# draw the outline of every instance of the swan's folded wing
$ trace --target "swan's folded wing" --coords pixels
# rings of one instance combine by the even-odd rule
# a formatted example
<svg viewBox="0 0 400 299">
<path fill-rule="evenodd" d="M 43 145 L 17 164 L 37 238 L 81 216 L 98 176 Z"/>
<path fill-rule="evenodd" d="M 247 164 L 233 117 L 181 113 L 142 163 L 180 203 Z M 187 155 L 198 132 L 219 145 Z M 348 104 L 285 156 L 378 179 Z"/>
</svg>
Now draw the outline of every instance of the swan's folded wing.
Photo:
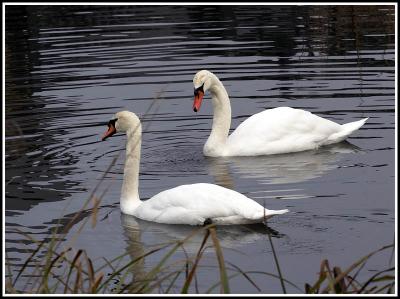
<svg viewBox="0 0 400 299">
<path fill-rule="evenodd" d="M 320 145 L 332 134 L 336 133 L 341 129 L 340 125 L 304 110 L 287 107 L 278 107 L 280 108 L 269 109 L 254 115 L 242 122 L 228 138 L 228 150 L 234 151 L 234 155 L 260 154 L 271 154 L 300 151 L 305 150 L 312 149 Z"/>
<path fill-rule="evenodd" d="M 198 183 L 200 184 L 183 185 L 161 192 L 143 203 L 136 211 L 138 217 L 151 221 L 175 224 L 191 224 L 196 225 L 203 224 L 205 219 L 210 218 L 218 218 L 236 216 L 240 216 L 244 218 L 253 219 L 257 215 L 262 214 L 264 209 L 260 204 L 235 191 L 217 185 Z"/>
</svg>

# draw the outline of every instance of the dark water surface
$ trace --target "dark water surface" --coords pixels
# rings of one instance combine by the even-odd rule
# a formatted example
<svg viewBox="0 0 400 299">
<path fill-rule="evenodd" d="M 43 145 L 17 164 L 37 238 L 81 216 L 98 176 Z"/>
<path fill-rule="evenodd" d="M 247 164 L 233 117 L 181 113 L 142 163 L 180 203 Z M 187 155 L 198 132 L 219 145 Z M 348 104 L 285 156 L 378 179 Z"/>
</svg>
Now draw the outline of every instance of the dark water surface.
<svg viewBox="0 0 400 299">
<path fill-rule="evenodd" d="M 106 142 L 99 140 L 114 112 L 126 109 L 133 111 L 141 117 L 144 127 L 140 176 L 140 195 L 143 200 L 161 191 L 178 185 L 199 182 L 215 183 L 238 191 L 273 209 L 290 208 L 290 213 L 270 219 L 269 227 L 275 231 L 273 241 L 284 277 L 301 289 L 286 285 L 288 292 L 297 293 L 304 289 L 304 282 L 316 282 L 321 260 L 328 257 L 331 265 L 345 267 L 372 251 L 393 242 L 395 233 L 395 64 L 394 6 L 388 6 L 90 6 L 16 6 L 6 5 L 5 87 L 5 242 L 9 265 L 15 275 L 36 245 L 15 230 L 28 233 L 38 240 L 46 239 L 53 228 L 62 227 L 80 210 L 120 149 L 125 147 L 125 136 L 117 135 Z M 288 106 L 304 109 L 341 124 L 369 117 L 367 123 L 344 143 L 314 151 L 275 156 L 214 159 L 203 157 L 202 148 L 211 130 L 212 106 L 208 94 L 199 113 L 192 112 L 193 89 L 192 78 L 199 69 L 207 69 L 217 74 L 227 89 L 232 103 L 232 129 L 251 115 L 268 108 Z M 148 251 L 153 245 L 186 236 L 192 227 L 151 224 L 120 214 L 119 203 L 124 159 L 122 154 L 95 194 L 101 199 L 95 228 L 90 225 L 93 203 L 88 207 L 68 233 L 64 243 L 86 250 L 93 259 L 111 259 L 129 250 L 136 254 Z M 277 272 L 269 241 L 263 230 L 248 230 L 242 227 L 231 227 L 218 230 L 224 250 L 224 259 L 245 271 Z M 219 279 L 217 262 L 212 250 L 206 252 L 197 277 L 200 292 L 204 292 Z M 282 293 L 280 280 L 254 272 L 251 276 L 263 293 Z M 381 254 L 367 264 L 360 275 L 361 282 L 389 264 L 390 254 Z M 242 276 L 231 280 L 231 291 L 237 293 L 260 293 L 257 289 Z M 161 255 L 153 255 L 132 271 L 138 278 L 157 263 Z M 202 238 L 188 244 L 187 252 L 196 252 Z M 75 238 L 84 220 L 90 221 Z M 25 284 L 29 277 L 22 277 L 21 284 Z"/>
</svg>

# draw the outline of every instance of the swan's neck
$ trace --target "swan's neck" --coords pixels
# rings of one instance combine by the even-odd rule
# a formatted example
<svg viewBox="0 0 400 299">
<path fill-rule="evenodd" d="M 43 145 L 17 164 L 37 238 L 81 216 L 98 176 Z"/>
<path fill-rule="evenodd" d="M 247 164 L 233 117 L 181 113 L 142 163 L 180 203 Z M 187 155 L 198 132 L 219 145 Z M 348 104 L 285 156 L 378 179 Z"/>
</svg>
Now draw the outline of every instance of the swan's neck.
<svg viewBox="0 0 400 299">
<path fill-rule="evenodd" d="M 220 155 L 226 143 L 229 133 L 230 126 L 231 122 L 231 109 L 229 97 L 226 90 L 223 85 L 218 79 L 219 78 L 214 78 L 213 83 L 209 89 L 212 97 L 213 111 L 213 121 L 211 133 L 204 147 L 204 151 L 210 156 L 216 155 Z"/>
<path fill-rule="evenodd" d="M 133 212 L 141 203 L 139 196 L 138 186 L 139 184 L 139 168 L 140 164 L 141 144 L 141 125 L 137 126 L 137 127 L 127 131 L 127 135 L 126 156 L 123 179 L 123 183 L 121 192 L 120 205 L 122 212 L 126 214 L 132 214 Z"/>
</svg>

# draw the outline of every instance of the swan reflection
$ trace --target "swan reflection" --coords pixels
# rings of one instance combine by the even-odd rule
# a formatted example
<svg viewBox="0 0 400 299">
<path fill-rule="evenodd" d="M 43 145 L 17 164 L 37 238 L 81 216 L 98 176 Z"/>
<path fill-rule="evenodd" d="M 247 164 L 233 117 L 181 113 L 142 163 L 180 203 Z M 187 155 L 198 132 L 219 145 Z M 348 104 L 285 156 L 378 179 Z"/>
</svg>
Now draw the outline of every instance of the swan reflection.
<svg viewBox="0 0 400 299">
<path fill-rule="evenodd" d="M 151 222 L 139 219 L 133 216 L 127 215 L 121 213 L 121 223 L 124 228 L 125 234 L 128 239 L 129 246 L 133 248 L 137 252 L 145 252 L 137 249 L 138 246 L 149 247 L 158 244 L 163 244 L 184 239 L 196 230 L 201 230 L 182 245 L 187 253 L 193 253 L 197 252 L 204 238 L 204 234 L 199 226 L 181 225 L 173 225 Z M 250 225 L 231 225 L 217 226 L 216 229 L 218 239 L 222 247 L 227 248 L 236 248 L 248 244 L 253 243 L 259 240 L 269 234 L 273 237 L 279 238 L 285 236 L 270 227 L 263 224 L 252 224 Z M 141 240 L 142 235 L 146 233 L 146 237 Z"/>
<path fill-rule="evenodd" d="M 336 144 L 322 147 L 316 150 L 285 154 L 262 156 L 240 157 L 206 158 L 210 173 L 215 177 L 215 183 L 234 190 L 233 180 L 231 174 L 237 174 L 242 178 L 246 178 L 257 179 L 259 182 L 267 184 L 274 184 L 297 183 L 313 179 L 321 176 L 327 172 L 338 167 L 338 162 L 343 158 L 343 154 L 354 153 L 360 150 L 358 147 L 346 141 Z"/>
<path fill-rule="evenodd" d="M 178 261 L 182 259 L 182 254 L 188 258 L 189 256 L 194 257 L 197 253 L 201 245 L 205 235 L 205 230 L 198 226 L 182 225 L 171 225 L 145 221 L 132 216 L 121 213 L 121 220 L 127 245 L 126 250 L 129 254 L 131 261 L 136 261 L 131 264 L 129 271 L 132 273 L 131 279 L 127 284 L 123 282 L 123 286 L 134 292 L 138 290 L 151 276 L 149 276 L 153 268 L 158 262 L 154 263 L 154 259 L 161 260 L 172 247 L 168 247 L 167 251 L 155 252 L 156 256 L 152 253 L 144 258 L 140 258 L 152 250 L 175 241 L 183 240 L 197 230 L 197 232 L 176 251 L 179 253 Z M 250 225 L 237 225 L 217 226 L 216 231 L 218 239 L 222 248 L 237 248 L 258 241 L 263 238 L 265 242 L 269 235 L 273 237 L 280 238 L 284 235 L 273 229 L 262 224 L 254 224 Z M 215 252 L 210 236 L 204 248 L 204 252 Z M 179 264 L 176 260 L 172 263 L 179 271 Z M 170 272 L 173 268 L 168 267 Z"/>
</svg>

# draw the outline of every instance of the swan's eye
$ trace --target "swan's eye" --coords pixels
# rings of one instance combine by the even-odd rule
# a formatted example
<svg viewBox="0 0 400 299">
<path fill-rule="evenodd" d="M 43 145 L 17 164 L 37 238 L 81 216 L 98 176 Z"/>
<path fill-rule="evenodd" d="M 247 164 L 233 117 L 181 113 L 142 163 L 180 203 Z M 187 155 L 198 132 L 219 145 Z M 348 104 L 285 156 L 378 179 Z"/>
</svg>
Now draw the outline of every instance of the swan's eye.
<svg viewBox="0 0 400 299">
<path fill-rule="evenodd" d="M 113 127 L 115 128 L 115 124 L 118 119 L 116 118 L 117 119 L 113 119 L 108 122 L 108 127 L 112 126 Z"/>
</svg>

